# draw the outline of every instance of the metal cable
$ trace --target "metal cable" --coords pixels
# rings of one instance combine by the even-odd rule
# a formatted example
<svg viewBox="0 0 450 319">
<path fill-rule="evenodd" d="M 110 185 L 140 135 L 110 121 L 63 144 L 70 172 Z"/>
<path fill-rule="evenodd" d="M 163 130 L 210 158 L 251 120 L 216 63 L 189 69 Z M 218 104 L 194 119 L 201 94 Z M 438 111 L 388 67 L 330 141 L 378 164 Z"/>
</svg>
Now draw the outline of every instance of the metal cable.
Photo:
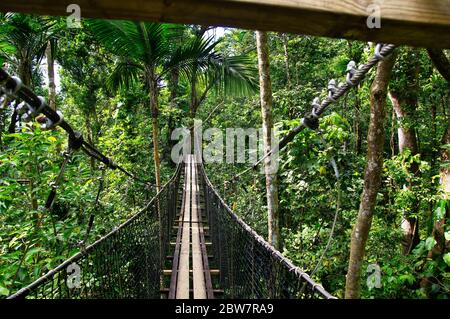
<svg viewBox="0 0 450 319">
<path fill-rule="evenodd" d="M 328 90 L 329 93 L 326 99 L 321 102 L 317 97 L 313 102 L 313 107 L 311 112 L 301 119 L 301 124 L 292 129 L 282 138 L 277 146 L 273 148 L 262 157 L 254 164 L 250 167 L 233 176 L 228 182 L 233 182 L 239 180 L 240 177 L 250 171 L 256 169 L 259 164 L 265 159 L 281 150 L 294 139 L 297 134 L 302 131 L 305 127 L 314 130 L 318 127 L 318 118 L 324 113 L 328 106 L 336 102 L 352 88 L 360 83 L 371 69 L 380 61 L 392 53 L 396 47 L 394 44 L 377 44 L 374 56 L 369 59 L 366 63 L 357 68 L 353 61 L 350 62 L 347 68 L 347 81 L 338 87 L 335 86 L 335 80 L 330 80 Z"/>
<path fill-rule="evenodd" d="M 14 100 L 21 100 L 24 102 L 19 104 L 22 116 L 27 118 L 27 120 L 31 120 L 41 114 L 46 115 L 45 123 L 40 127 L 43 129 L 52 129 L 58 126 L 68 133 L 69 139 L 69 148 L 75 151 L 81 149 L 89 156 L 103 163 L 110 169 L 118 169 L 126 175 L 136 181 L 146 185 L 155 187 L 156 185 L 147 181 L 143 180 L 116 163 L 96 148 L 84 140 L 81 133 L 74 130 L 72 126 L 64 120 L 62 113 L 54 110 L 50 108 L 43 98 L 38 96 L 26 86 L 22 85 L 22 81 L 16 77 L 12 77 L 2 68 L 0 68 L 0 92 L 12 96 Z"/>
</svg>

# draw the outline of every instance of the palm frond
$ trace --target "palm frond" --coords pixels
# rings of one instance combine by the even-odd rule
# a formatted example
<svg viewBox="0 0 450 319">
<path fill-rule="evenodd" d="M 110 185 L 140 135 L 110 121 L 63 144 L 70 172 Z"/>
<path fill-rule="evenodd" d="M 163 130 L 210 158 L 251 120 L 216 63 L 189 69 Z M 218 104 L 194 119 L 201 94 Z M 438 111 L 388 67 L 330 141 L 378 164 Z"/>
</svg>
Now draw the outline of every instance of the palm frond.
<svg viewBox="0 0 450 319">
<path fill-rule="evenodd" d="M 108 89 L 113 91 L 119 88 L 124 88 L 131 87 L 135 82 L 139 81 L 139 77 L 143 74 L 143 67 L 131 61 L 127 60 L 119 60 L 116 64 L 114 69 L 109 77 L 106 82 Z"/>
<path fill-rule="evenodd" d="M 213 76 L 219 76 L 219 80 L 215 88 L 217 92 L 221 92 L 224 94 L 238 95 L 239 96 L 252 93 L 258 90 L 259 82 L 257 69 L 255 63 L 248 56 L 232 56 L 228 57 L 224 57 L 218 61 L 221 62 L 215 67 L 220 73 L 213 69 L 213 72 L 216 71 Z"/>
<path fill-rule="evenodd" d="M 169 71 L 176 66 L 180 70 L 181 75 L 188 79 L 192 78 L 194 73 L 201 72 L 207 70 L 211 59 L 215 57 L 214 49 L 220 41 L 214 41 L 213 37 L 206 38 L 196 37 L 175 49 L 171 56 L 170 60 L 168 60 L 164 66 L 165 71 Z"/>
<path fill-rule="evenodd" d="M 139 28 L 137 23 L 129 21 L 115 20 L 104 20 L 96 19 L 94 20 L 88 20 L 87 25 L 96 39 L 107 49 L 112 53 L 121 57 L 127 57 L 134 60 L 144 60 L 146 55 L 146 51 Z"/>
</svg>

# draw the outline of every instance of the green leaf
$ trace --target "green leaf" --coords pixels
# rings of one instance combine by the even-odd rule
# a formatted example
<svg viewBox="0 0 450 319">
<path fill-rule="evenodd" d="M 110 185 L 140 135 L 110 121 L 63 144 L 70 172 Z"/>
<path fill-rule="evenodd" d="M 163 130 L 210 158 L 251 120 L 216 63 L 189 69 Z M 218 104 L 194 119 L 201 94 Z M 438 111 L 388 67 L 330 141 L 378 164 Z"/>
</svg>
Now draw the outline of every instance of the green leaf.
<svg viewBox="0 0 450 319">
<path fill-rule="evenodd" d="M 9 296 L 10 292 L 7 288 L 1 285 L 0 286 L 0 296 Z"/>
<path fill-rule="evenodd" d="M 436 244 L 436 240 L 432 237 L 428 237 L 425 242 L 425 246 L 428 251 L 432 249 L 435 245 Z"/>
<path fill-rule="evenodd" d="M 412 285 L 414 283 L 415 279 L 413 275 L 409 274 L 404 274 L 399 277 L 399 281 L 402 283 L 408 282 L 408 284 Z"/>
<path fill-rule="evenodd" d="M 450 266 L 450 253 L 446 253 L 445 255 L 444 253 L 443 259 L 448 266 Z"/>
</svg>

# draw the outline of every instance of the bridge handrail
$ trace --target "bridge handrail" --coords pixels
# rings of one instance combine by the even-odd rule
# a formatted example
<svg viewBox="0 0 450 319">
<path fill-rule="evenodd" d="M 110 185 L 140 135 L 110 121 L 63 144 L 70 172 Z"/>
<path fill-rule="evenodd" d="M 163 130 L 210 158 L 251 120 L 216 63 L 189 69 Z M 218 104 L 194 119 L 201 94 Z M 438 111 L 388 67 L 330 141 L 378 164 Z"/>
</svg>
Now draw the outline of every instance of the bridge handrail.
<svg viewBox="0 0 450 319">
<path fill-rule="evenodd" d="M 157 200 L 161 193 L 165 191 L 170 184 L 174 182 L 181 172 L 181 168 L 182 164 L 179 163 L 174 174 L 170 179 L 161 189 L 142 209 L 110 232 L 68 259 L 63 262 L 27 286 L 19 290 L 15 293 L 9 296 L 7 299 L 24 298 L 36 288 L 49 281 L 52 280 L 55 275 L 66 268 L 73 263 L 78 261 L 82 258 L 87 255 L 93 250 L 100 244 L 121 230 L 147 211 L 154 203 Z"/>
<path fill-rule="evenodd" d="M 241 227 L 247 232 L 260 244 L 266 249 L 271 252 L 271 255 L 276 258 L 279 262 L 289 269 L 289 271 L 293 271 L 297 275 L 300 280 L 304 280 L 311 287 L 325 298 L 328 299 L 338 299 L 329 293 L 324 289 L 322 285 L 316 283 L 310 278 L 308 274 L 293 264 L 291 260 L 281 254 L 281 252 L 274 247 L 269 243 L 262 237 L 257 233 L 234 212 L 225 202 L 222 198 L 217 190 L 207 176 L 205 168 L 202 161 L 200 167 L 207 185 L 219 199 L 220 203 L 225 209 L 231 217 Z"/>
</svg>

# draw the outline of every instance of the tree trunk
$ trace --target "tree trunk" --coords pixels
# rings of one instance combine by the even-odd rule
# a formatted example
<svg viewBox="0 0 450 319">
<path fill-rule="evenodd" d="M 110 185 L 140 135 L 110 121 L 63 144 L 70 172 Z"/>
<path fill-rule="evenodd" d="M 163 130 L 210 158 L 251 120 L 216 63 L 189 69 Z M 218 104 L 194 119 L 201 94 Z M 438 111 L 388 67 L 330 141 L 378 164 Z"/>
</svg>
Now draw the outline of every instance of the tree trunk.
<svg viewBox="0 0 450 319">
<path fill-rule="evenodd" d="M 8 129 L 8 133 L 15 133 L 16 131 L 16 124 L 18 120 L 18 114 L 16 109 L 14 107 L 14 110 L 11 116 L 11 120 Z"/>
<path fill-rule="evenodd" d="M 396 117 L 394 107 L 392 110 L 391 122 L 391 126 L 390 143 L 391 157 L 395 156 L 396 154 L 396 145 L 397 145 L 395 137 L 395 123 Z"/>
<path fill-rule="evenodd" d="M 441 258 L 445 253 L 449 251 L 449 243 L 445 238 L 445 226 L 450 214 L 449 209 L 446 207 L 445 215 L 439 220 L 433 220 L 432 236 L 436 240 L 436 244 L 427 256 L 430 259 L 437 260 Z M 450 62 L 442 50 L 428 49 L 428 53 L 434 65 L 441 75 L 450 83 Z M 440 183 L 443 194 L 443 199 L 447 201 L 450 200 L 450 168 L 443 166 L 440 170 Z M 447 96 L 447 103 L 443 102 L 443 111 L 444 115 L 447 114 L 447 127 L 441 141 L 442 146 L 450 144 L 450 112 L 445 112 L 445 104 L 447 104 L 447 108 L 450 108 L 450 90 Z M 429 294 L 431 290 L 431 286 L 433 283 L 437 284 L 439 279 L 432 277 L 427 277 L 422 280 L 421 285 Z M 450 162 L 450 151 L 444 148 L 441 152 L 441 162 L 446 163 Z M 435 113 L 437 111 L 431 111 Z M 433 107 L 436 108 L 435 104 Z"/>
<path fill-rule="evenodd" d="M 93 132 L 92 125 L 90 119 L 90 114 L 85 114 L 85 119 L 87 134 L 87 139 L 90 144 L 94 146 L 95 146 L 95 144 L 93 140 Z M 91 170 L 92 174 L 95 170 L 95 159 L 92 157 L 90 157 L 90 162 Z"/>
<path fill-rule="evenodd" d="M 191 150 L 191 151 L 193 155 L 195 151 L 194 130 L 194 126 L 196 113 L 198 105 L 197 84 L 197 72 L 196 74 L 197 69 L 195 68 L 193 74 L 192 72 L 191 85 L 191 93 L 190 112 L 191 124 L 190 122 Z"/>
<path fill-rule="evenodd" d="M 345 298 L 350 299 L 360 298 L 361 290 L 361 272 L 362 264 L 365 252 L 365 248 L 371 226 L 374 211 L 376 203 L 377 194 L 381 184 L 381 178 L 383 167 L 384 133 L 385 107 L 386 103 L 387 89 L 395 59 L 394 53 L 379 63 L 375 78 L 372 84 L 370 101 L 371 107 L 368 135 L 368 141 L 367 164 L 365 169 L 364 184 L 357 220 L 353 229 L 350 248 L 350 257 L 346 282 Z"/>
<path fill-rule="evenodd" d="M 416 50 L 409 50 L 407 54 L 407 61 L 403 66 L 404 73 L 399 86 L 394 90 L 390 90 L 389 95 L 398 123 L 398 146 L 400 154 L 409 149 L 411 156 L 415 156 L 419 153 L 416 133 L 413 123 L 413 115 L 417 108 L 418 80 L 419 66 L 418 61 L 414 54 Z M 420 203 L 415 197 L 407 208 L 406 206 L 402 217 L 401 228 L 403 232 L 402 249 L 404 255 L 408 255 L 411 251 L 420 241 L 418 220 L 415 216 L 419 210 Z M 420 175 L 418 163 L 412 163 L 408 172 L 416 177 Z M 408 185 L 404 186 L 411 190 L 413 186 L 413 181 L 408 181 Z"/>
<path fill-rule="evenodd" d="M 450 63 L 448 59 L 442 50 L 436 49 L 428 49 L 428 53 L 433 63 L 436 68 L 444 78 L 445 79 L 450 83 Z"/>
<path fill-rule="evenodd" d="M 31 84 L 32 71 L 31 66 L 31 62 L 24 60 L 19 65 L 18 70 L 18 74 L 23 84 L 24 85 L 29 87 Z M 10 124 L 8 130 L 9 133 L 15 133 L 16 131 L 16 124 L 19 119 L 16 109 L 15 108 L 12 114 Z"/>
<path fill-rule="evenodd" d="M 358 88 L 356 88 L 355 91 L 355 112 L 354 127 L 356 140 L 355 141 L 355 150 L 358 155 L 361 154 L 362 143 L 361 124 L 361 103 L 360 99 L 358 95 Z"/>
<path fill-rule="evenodd" d="M 398 145 L 400 153 L 408 149 L 410 150 L 412 155 L 416 155 L 418 153 L 418 149 L 416 135 L 414 128 L 407 125 L 402 124 L 405 120 L 409 118 L 410 116 L 403 106 L 406 102 L 399 99 L 398 94 L 391 91 L 389 94 L 390 99 L 393 105 L 393 108 L 399 125 L 397 135 L 398 133 Z M 411 101 L 409 102 L 415 103 L 416 102 Z"/>
<path fill-rule="evenodd" d="M 158 105 L 158 92 L 157 81 L 153 72 L 152 72 L 150 80 L 150 104 L 152 120 L 152 132 L 153 148 L 153 152 L 155 171 L 155 176 L 157 188 L 157 192 L 159 192 L 161 188 L 160 169 L 159 144 L 158 142 L 159 136 L 158 129 L 159 131 L 158 118 L 158 112 L 159 114 Z"/>
<path fill-rule="evenodd" d="M 264 155 L 272 149 L 272 133 L 273 122 L 272 113 L 272 92 L 270 75 L 269 58 L 267 39 L 267 32 L 256 31 L 258 61 L 261 105 L 262 112 L 263 128 Z M 279 220 L 278 185 L 277 176 L 271 165 L 272 160 L 270 156 L 265 159 L 264 164 L 266 182 L 266 186 L 268 213 L 268 233 L 269 243 L 278 248 L 280 243 Z"/>
<path fill-rule="evenodd" d="M 49 40 L 45 51 L 47 62 L 47 68 L 49 93 L 48 100 L 49 107 L 53 109 L 54 110 L 56 110 L 56 89 L 55 80 L 54 59 L 52 49 L 52 44 Z"/>
<path fill-rule="evenodd" d="M 442 219 L 434 221 L 433 227 L 432 234 L 435 240 L 436 240 L 436 244 L 430 254 L 430 259 L 434 255 L 441 255 L 448 251 L 446 241 L 444 236 L 445 232 L 444 230 L 449 213 L 449 209 L 446 209 L 445 215 Z M 440 171 L 440 180 L 441 188 L 443 192 L 443 198 L 448 201 L 450 198 L 450 168 L 443 166 Z M 449 112 L 447 128 L 443 137 L 441 144 L 446 145 L 450 144 L 450 112 Z M 444 148 L 441 153 L 441 157 L 442 163 L 446 163 L 450 162 L 450 150 Z M 450 90 L 448 96 L 448 102 L 450 107 Z"/>
<path fill-rule="evenodd" d="M 394 111 L 399 125 L 397 135 L 398 133 L 398 141 L 399 153 L 401 153 L 408 149 L 410 150 L 412 156 L 417 155 L 418 153 L 416 134 L 415 130 L 411 127 L 402 125 L 402 123 L 408 116 L 406 111 L 402 108 L 402 104 L 396 94 L 391 91 L 389 95 L 392 102 Z M 404 255 L 408 255 L 415 246 L 420 242 L 419 234 L 418 219 L 410 215 L 416 213 L 419 205 L 418 201 L 414 201 L 408 209 L 411 211 L 408 213 L 404 213 L 402 217 L 401 226 L 404 236 L 402 242 L 402 250 Z M 410 172 L 415 175 L 419 175 L 419 168 L 417 163 L 411 163 Z M 413 186 L 411 182 L 406 187 L 410 188 Z"/>
<path fill-rule="evenodd" d="M 177 108 L 177 104 L 176 100 L 178 95 L 179 73 L 178 67 L 170 73 L 169 87 L 170 93 L 169 101 L 171 109 L 173 110 Z M 173 141 L 171 138 L 172 133 L 175 128 L 175 123 L 172 112 L 169 112 L 168 121 L 167 144 L 167 148 L 165 152 L 165 156 L 170 164 L 174 166 L 176 164 L 170 159 L 171 155 L 171 150 L 176 143 L 176 141 Z"/>
<path fill-rule="evenodd" d="M 281 35 L 283 44 L 284 54 L 284 59 L 286 76 L 286 80 L 287 88 L 290 89 L 291 87 L 291 78 L 289 66 L 289 61 L 288 42 L 288 37 L 286 33 L 282 33 Z"/>
<path fill-rule="evenodd" d="M 437 132 L 437 108 L 435 103 L 432 103 L 431 107 L 432 127 L 432 145 L 438 145 Z M 433 167 L 438 157 L 438 153 L 440 153 L 436 150 L 434 148 L 431 152 L 431 166 Z"/>
<path fill-rule="evenodd" d="M 281 33 L 280 35 L 282 39 L 284 55 L 285 70 L 286 76 L 286 87 L 289 91 L 290 90 L 292 89 L 292 79 L 290 71 L 290 63 L 288 47 L 288 35 L 285 33 Z M 292 99 L 288 99 L 288 118 L 293 120 L 296 116 L 296 112 L 294 104 Z M 299 72 L 298 69 L 297 72 Z"/>
</svg>

